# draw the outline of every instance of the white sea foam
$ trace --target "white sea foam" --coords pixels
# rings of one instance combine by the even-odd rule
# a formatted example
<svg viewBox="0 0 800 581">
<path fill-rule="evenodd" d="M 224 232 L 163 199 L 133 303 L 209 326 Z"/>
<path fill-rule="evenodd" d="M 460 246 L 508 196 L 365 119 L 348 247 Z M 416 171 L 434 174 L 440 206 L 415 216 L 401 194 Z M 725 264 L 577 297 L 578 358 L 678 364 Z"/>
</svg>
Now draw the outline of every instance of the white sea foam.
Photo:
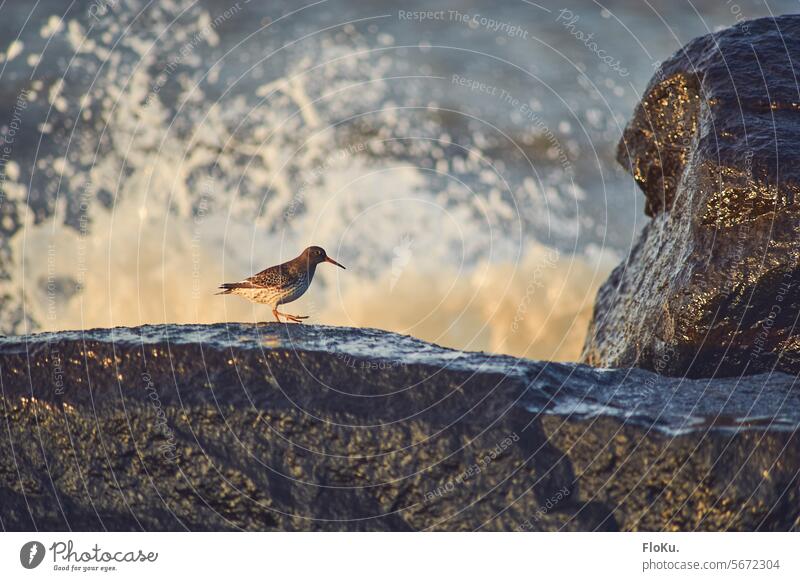
<svg viewBox="0 0 800 581">
<path fill-rule="evenodd" d="M 126 49 L 111 49 L 122 23 L 101 19 L 89 39 L 80 23 L 49 21 L 44 34 L 65 37 L 76 52 L 74 68 L 100 74 L 88 93 L 71 79 L 53 82 L 36 93 L 55 109 L 41 127 L 47 131 L 68 119 L 79 125 L 74 135 L 47 141 L 54 146 L 36 161 L 38 175 L 59 186 L 52 216 L 38 223 L 24 206 L 25 223 L 10 240 L 9 277 L 0 288 L 26 316 L 14 329 L 19 332 L 152 323 L 270 320 L 269 308 L 214 294 L 216 287 L 293 257 L 308 244 L 319 244 L 349 268 L 345 271 L 322 265 L 307 296 L 282 309 L 293 314 L 311 314 L 313 322 L 377 327 L 407 333 L 448 346 L 561 360 L 578 357 L 596 290 L 616 258 L 600 251 L 569 255 L 537 242 L 529 227 L 538 224 L 568 233 L 577 227 L 561 209 L 572 206 L 584 193 L 565 177 L 509 183 L 496 161 L 482 152 L 480 129 L 469 144 L 452 138 L 428 113 L 437 107 L 410 89 L 403 109 L 392 101 L 391 60 L 365 50 L 369 45 L 352 29 L 333 39 L 322 36 L 301 46 L 281 77 L 267 78 L 255 88 L 226 91 L 218 71 L 208 79 L 191 39 L 216 37 L 207 31 L 215 16 L 194 7 L 182 21 L 180 34 L 161 35 L 158 26 L 135 28 L 121 43 Z M 30 168 L 9 173 L 7 188 L 22 207 Z M 158 64 L 177 54 L 186 54 L 174 68 Z M 156 23 L 170 22 L 169 14 L 154 7 Z M 8 308 L 2 324 L 13 327 Z"/>
<path fill-rule="evenodd" d="M 19 279 L 24 286 L 28 315 L 45 331 L 168 322 L 178 323 L 271 320 L 270 308 L 250 304 L 239 298 L 213 295 L 218 282 L 240 279 L 254 271 L 250 264 L 264 265 L 286 259 L 298 245 L 255 232 L 250 224 L 225 220 L 223 216 L 211 215 L 198 222 L 141 211 L 132 196 L 111 212 L 101 210 L 93 214 L 91 234 L 84 236 L 70 228 L 47 222 L 23 229 L 13 241 L 13 255 L 23 257 Z M 484 262 L 472 267 L 441 262 L 441 258 L 424 250 L 431 240 L 424 240 L 401 273 L 393 272 L 389 263 L 369 269 L 362 264 L 374 255 L 366 248 L 347 272 L 322 264 L 309 292 L 301 300 L 281 308 L 288 313 L 311 314 L 313 323 L 376 327 L 412 335 L 447 346 L 555 360 L 574 360 L 579 354 L 592 309 L 593 296 L 616 258 L 601 253 L 594 256 L 554 256 L 553 250 L 531 243 L 519 262 Z M 331 240 L 330 250 L 350 241 L 325 228 L 315 239 Z M 79 292 L 53 292 L 59 281 L 74 279 L 83 286 Z M 358 238 L 365 239 L 360 228 Z"/>
</svg>

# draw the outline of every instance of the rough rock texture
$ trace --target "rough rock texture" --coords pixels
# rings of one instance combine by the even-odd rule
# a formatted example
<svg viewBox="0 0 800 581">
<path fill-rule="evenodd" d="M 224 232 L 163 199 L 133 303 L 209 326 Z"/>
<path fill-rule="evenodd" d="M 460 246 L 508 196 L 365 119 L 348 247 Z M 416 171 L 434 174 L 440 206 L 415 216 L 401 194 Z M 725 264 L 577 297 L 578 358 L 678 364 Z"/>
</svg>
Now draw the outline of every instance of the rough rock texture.
<svg viewBox="0 0 800 581">
<path fill-rule="evenodd" d="M 757 373 L 775 368 L 791 373 L 800 373 L 800 338 L 795 331 L 800 305 L 800 196 L 800 86 L 796 69 L 800 63 L 800 15 L 750 21 L 691 42 L 663 65 L 651 81 L 622 138 L 617 156 L 646 194 L 646 213 L 652 217 L 626 262 L 617 268 L 599 292 L 583 358 L 592 365 L 616 367 L 636 366 L 674 376 L 715 377 Z"/>
<path fill-rule="evenodd" d="M 797 530 L 800 526 L 798 433 L 800 396 L 792 377 L 779 373 L 748 378 L 693 381 L 668 378 L 640 370 L 601 370 L 574 364 L 557 364 L 447 350 L 408 337 L 372 330 L 269 324 L 265 325 L 166 326 L 60 333 L 0 339 L 0 523 L 4 530 L 474 530 Z"/>
</svg>

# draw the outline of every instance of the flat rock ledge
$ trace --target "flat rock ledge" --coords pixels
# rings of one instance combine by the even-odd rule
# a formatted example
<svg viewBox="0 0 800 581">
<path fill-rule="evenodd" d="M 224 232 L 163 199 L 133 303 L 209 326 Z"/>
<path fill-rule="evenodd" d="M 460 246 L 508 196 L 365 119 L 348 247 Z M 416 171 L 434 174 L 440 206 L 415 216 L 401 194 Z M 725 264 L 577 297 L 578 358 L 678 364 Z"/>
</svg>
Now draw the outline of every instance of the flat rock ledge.
<svg viewBox="0 0 800 581">
<path fill-rule="evenodd" d="M 375 330 L 296 325 L 223 324 L 206 326 L 149 326 L 0 338 L 0 524 L 4 530 L 581 530 L 797 530 L 800 526 L 798 427 L 800 419 L 800 395 L 793 376 L 778 373 L 741 378 L 693 380 L 663 377 L 643 370 L 595 368 L 449 350 L 405 336 Z"/>
</svg>

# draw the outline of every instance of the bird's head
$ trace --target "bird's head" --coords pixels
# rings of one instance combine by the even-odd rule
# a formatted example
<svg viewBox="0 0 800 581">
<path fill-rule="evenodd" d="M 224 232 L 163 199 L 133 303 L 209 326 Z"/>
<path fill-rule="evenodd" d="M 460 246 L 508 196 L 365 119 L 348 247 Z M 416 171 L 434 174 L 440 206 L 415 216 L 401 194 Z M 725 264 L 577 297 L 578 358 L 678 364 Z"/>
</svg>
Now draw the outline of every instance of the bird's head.
<svg viewBox="0 0 800 581">
<path fill-rule="evenodd" d="M 345 267 L 334 260 L 327 256 L 326 251 L 322 248 L 318 246 L 310 246 L 304 250 L 303 255 L 310 266 L 311 265 L 316 265 L 324 262 L 328 262 L 337 266 L 345 270 Z"/>
</svg>

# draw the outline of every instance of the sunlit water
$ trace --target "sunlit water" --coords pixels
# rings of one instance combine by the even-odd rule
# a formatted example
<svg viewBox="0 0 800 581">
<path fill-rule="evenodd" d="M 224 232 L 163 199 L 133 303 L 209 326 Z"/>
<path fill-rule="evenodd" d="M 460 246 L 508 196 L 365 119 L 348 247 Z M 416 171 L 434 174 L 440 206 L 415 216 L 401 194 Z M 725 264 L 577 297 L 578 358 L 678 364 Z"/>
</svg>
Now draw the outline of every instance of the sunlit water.
<svg viewBox="0 0 800 581">
<path fill-rule="evenodd" d="M 308 244 L 320 244 L 349 270 L 320 267 L 309 293 L 283 310 L 329 324 L 377 327 L 407 333 L 448 346 L 562 360 L 578 357 L 597 288 L 630 247 L 643 222 L 641 194 L 613 160 L 616 140 L 656 65 L 690 38 L 746 18 L 790 9 L 791 3 L 723 2 L 678 3 L 651 8 L 646 2 L 576 3 L 566 12 L 555 2 L 405 4 L 378 2 L 272 2 L 95 0 L 66 9 L 69 3 L 7 3 L 0 8 L 3 133 L 0 280 L 2 330 L 10 333 L 150 323 L 270 320 L 269 308 L 213 294 L 219 282 L 237 280 L 296 255 Z"/>
</svg>

